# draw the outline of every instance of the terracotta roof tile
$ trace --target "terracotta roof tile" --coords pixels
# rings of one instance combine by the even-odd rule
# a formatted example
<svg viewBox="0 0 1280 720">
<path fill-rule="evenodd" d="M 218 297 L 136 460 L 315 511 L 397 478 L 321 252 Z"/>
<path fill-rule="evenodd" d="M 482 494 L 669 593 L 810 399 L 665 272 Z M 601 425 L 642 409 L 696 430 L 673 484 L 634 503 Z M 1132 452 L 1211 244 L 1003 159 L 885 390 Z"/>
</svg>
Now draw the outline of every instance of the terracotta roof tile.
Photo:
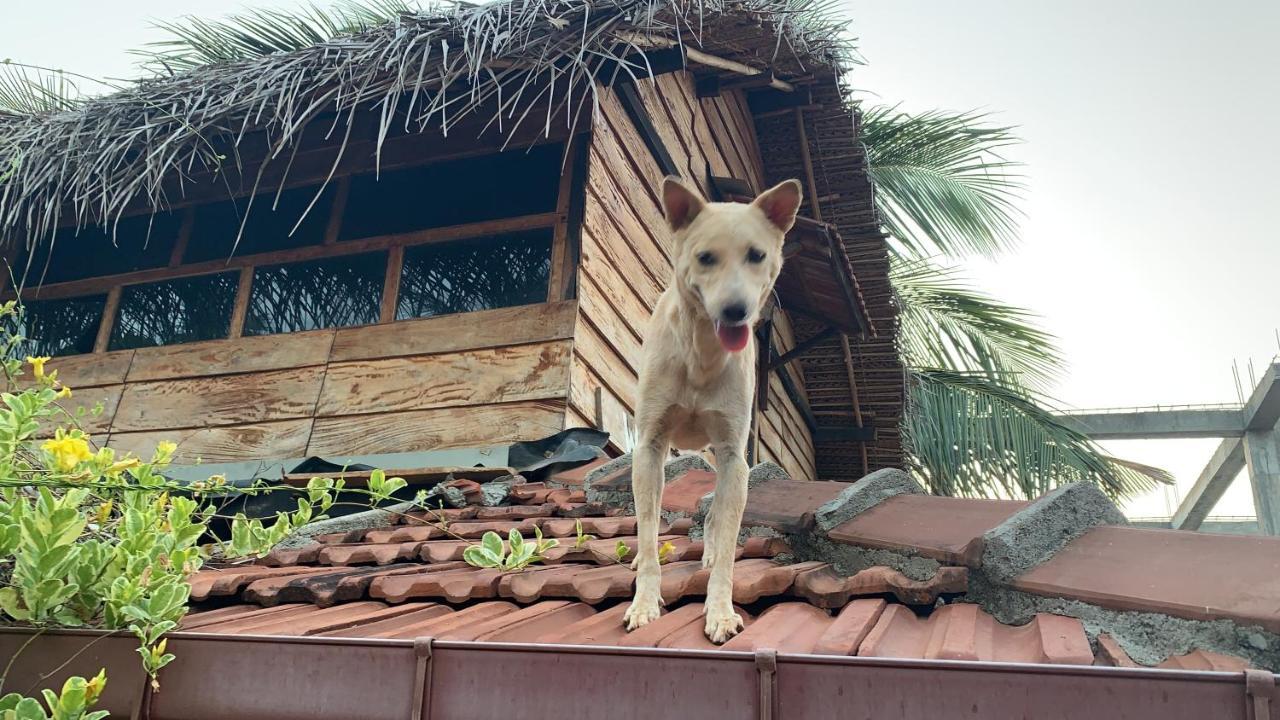
<svg viewBox="0 0 1280 720">
<path fill-rule="evenodd" d="M 903 603 L 915 605 L 934 605 L 939 595 L 963 593 L 967 588 L 968 568 L 940 567 L 933 577 L 925 581 L 912 580 L 900 572 L 884 566 L 869 568 L 847 577 L 838 574 L 829 564 L 799 573 L 792 591 L 820 608 L 842 608 L 851 598 L 891 594 Z"/>
<path fill-rule="evenodd" d="M 429 524 L 438 523 L 442 518 L 448 522 L 455 522 L 474 518 L 480 507 L 470 505 L 462 508 L 435 508 L 428 512 L 412 512 L 401 516 L 402 524 L 408 525 Z"/>
<path fill-rule="evenodd" d="M 586 476 L 599 467 L 609 462 L 610 458 L 600 458 L 587 464 L 553 474 L 550 479 L 550 483 L 576 488 L 582 488 Z"/>
<path fill-rule="evenodd" d="M 889 498 L 829 531 L 828 537 L 834 541 L 870 547 L 901 550 L 947 563 L 976 567 L 982 555 L 982 535 L 1030 503 L 1019 501 L 985 500 L 910 494 L 903 494 Z"/>
<path fill-rule="evenodd" d="M 664 486 L 661 501 L 661 509 L 668 512 L 682 513 L 691 517 L 697 510 L 701 498 L 715 489 L 716 476 L 714 472 L 694 469 L 687 471 Z"/>
<path fill-rule="evenodd" d="M 1092 664 L 1093 656 L 1080 620 L 1053 615 L 1039 614 L 1029 624 L 1018 627 L 1002 625 L 974 604 L 946 605 L 922 620 L 905 606 L 889 605 L 859 648 L 858 655 L 909 658 L 1071 664 Z"/>
<path fill-rule="evenodd" d="M 446 509 L 447 529 L 427 516 L 406 518 L 406 524 L 334 534 L 303 548 L 274 553 L 259 564 L 205 570 L 193 577 L 193 600 L 223 603 L 235 595 L 250 603 L 194 613 L 182 625 L 199 632 L 301 634 L 372 638 L 437 638 L 709 649 L 702 609 L 709 572 L 701 566 L 703 544 L 688 537 L 691 519 L 684 516 L 663 527 L 659 540 L 674 547 L 663 566 L 661 592 L 667 608 L 657 620 L 630 634 L 621 622 L 634 587 L 635 518 L 597 503 L 581 503 L 582 491 L 553 488 L 552 483 L 517 486 L 504 507 Z M 921 618 L 897 601 L 928 612 L 940 598 L 965 592 L 970 569 L 945 565 L 929 580 L 915 581 L 890 568 L 876 567 L 845 578 L 824 562 L 781 564 L 772 558 L 790 551 L 787 542 L 777 537 L 751 537 L 736 551 L 733 594 L 747 629 L 725 646 L 729 649 L 772 648 L 786 652 L 1042 662 L 1094 662 L 1081 626 L 1076 620 L 1044 614 L 1024 627 L 1004 627 L 974 605 L 946 605 Z M 942 518 L 935 502 L 894 498 L 882 505 L 894 510 L 873 523 L 853 523 L 858 542 L 886 547 L 918 537 L 920 553 L 948 559 L 966 556 L 971 539 L 1019 505 L 938 499 L 961 511 L 962 518 Z M 791 532 L 812 526 L 815 509 L 849 485 L 772 480 L 751 488 L 747 522 Z M 513 527 L 529 538 L 536 528 L 560 541 L 541 562 L 518 573 L 476 568 L 460 562 L 464 549 L 490 530 L 505 538 Z M 714 476 L 697 470 L 677 478 L 666 508 L 683 512 L 701 498 Z M 1166 662 L 1169 667 L 1234 667 L 1240 660 L 1198 651 Z M 577 546 L 575 514 L 581 514 L 582 531 L 596 538 Z M 615 552 L 620 542 L 629 550 L 620 563 Z M 904 509 L 919 514 L 915 519 L 900 517 Z M 854 520 L 876 519 L 873 510 Z"/>
<path fill-rule="evenodd" d="M 467 567 L 441 572 L 423 572 L 410 575 L 399 575 L 378 578 L 369 587 L 369 597 L 385 599 L 396 604 L 411 598 L 436 599 L 442 598 L 454 603 L 459 603 L 474 599 L 496 598 L 499 583 L 503 575 L 502 571 L 495 569 L 472 568 Z"/>
<path fill-rule="evenodd" d="M 843 607 L 811 650 L 815 654 L 851 656 L 856 654 L 863 641 L 873 628 L 887 606 L 887 602 L 881 599 L 859 599 L 851 602 Z"/>
<path fill-rule="evenodd" d="M 1201 620 L 1225 618 L 1247 625 L 1259 625 L 1275 633 L 1280 630 L 1280 537 L 1221 535 L 1193 532 L 1101 526 L 1074 540 L 1049 560 L 1017 578 L 1013 587 L 1033 593 L 1077 599 L 1115 609 L 1148 611 Z"/>
<path fill-rule="evenodd" d="M 1239 672 L 1249 668 L 1250 664 L 1247 659 L 1197 649 L 1185 654 L 1167 658 L 1155 667 L 1169 669 L 1232 672 Z M 1105 633 L 1099 635 L 1097 640 L 1098 650 L 1096 664 L 1119 667 L 1143 667 L 1130 657 L 1114 638 Z"/>
<path fill-rule="evenodd" d="M 848 483 L 783 480 L 772 480 L 755 486 L 750 490 L 743 518 L 743 527 L 758 526 L 768 527 L 784 533 L 797 533 L 811 528 L 814 523 L 814 514 L 819 507 L 834 498 L 847 487 Z"/>
</svg>

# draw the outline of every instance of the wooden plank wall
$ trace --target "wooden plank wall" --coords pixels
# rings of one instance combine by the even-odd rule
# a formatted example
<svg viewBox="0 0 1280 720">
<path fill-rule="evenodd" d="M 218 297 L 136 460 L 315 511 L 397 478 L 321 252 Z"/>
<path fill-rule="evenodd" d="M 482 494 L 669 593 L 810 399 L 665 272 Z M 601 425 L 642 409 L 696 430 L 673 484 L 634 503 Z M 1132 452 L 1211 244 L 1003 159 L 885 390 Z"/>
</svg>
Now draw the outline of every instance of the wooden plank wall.
<svg viewBox="0 0 1280 720">
<path fill-rule="evenodd" d="M 68 405 L 89 407 L 102 399 L 103 412 L 80 423 L 97 441 L 104 438 L 115 449 L 149 457 L 160 440 L 179 442 L 178 464 L 382 453 L 478 446 L 541 438 L 563 428 L 577 302 L 561 302 L 342 329 L 223 340 L 53 359 L 49 365 L 75 393 Z"/>
<path fill-rule="evenodd" d="M 574 343 L 568 418 L 569 426 L 599 426 L 616 438 L 627 438 L 635 405 L 635 389 L 643 329 L 671 273 L 669 239 L 657 190 L 663 175 L 613 91 L 601 91 L 601 111 L 592 128 L 578 292 L 581 312 Z M 727 93 L 716 98 L 696 99 L 691 74 L 673 72 L 639 84 L 640 93 L 657 130 L 683 175 L 707 191 L 707 166 L 716 175 L 743 178 L 759 192 L 764 181 L 751 118 L 741 93 Z M 758 458 L 777 462 L 797 479 L 814 479 L 815 460 L 812 439 L 800 415 L 775 375 L 770 381 L 768 409 L 760 418 Z M 774 339 L 781 352 L 795 345 L 790 324 L 783 313 L 778 313 Z M 796 382 L 803 388 L 803 379 L 794 368 Z M 630 448 L 625 439 L 619 447 Z"/>
</svg>

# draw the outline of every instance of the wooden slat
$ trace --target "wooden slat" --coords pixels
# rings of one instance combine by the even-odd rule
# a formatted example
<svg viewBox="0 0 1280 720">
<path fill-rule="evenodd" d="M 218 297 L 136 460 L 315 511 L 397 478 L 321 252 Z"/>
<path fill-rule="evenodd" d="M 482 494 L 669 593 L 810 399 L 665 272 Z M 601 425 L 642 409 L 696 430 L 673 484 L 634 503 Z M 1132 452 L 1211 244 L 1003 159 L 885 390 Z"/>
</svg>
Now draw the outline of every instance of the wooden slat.
<svg viewBox="0 0 1280 720">
<path fill-rule="evenodd" d="M 579 428 L 588 428 L 595 429 L 595 424 L 570 407 L 566 412 L 564 429 Z"/>
<path fill-rule="evenodd" d="M 594 133 L 610 132 L 615 136 L 623 156 L 631 168 L 631 174 L 642 181 L 643 194 L 655 207 L 660 205 L 660 184 L 664 175 L 622 106 L 616 93 L 612 90 L 599 94 L 601 111 L 605 123 L 598 123 Z"/>
<path fill-rule="evenodd" d="M 641 334 L 633 329 L 632 323 L 622 317 L 620 313 L 604 299 L 604 293 L 590 276 L 586 276 L 580 287 L 579 299 L 582 314 L 601 330 L 603 337 L 613 351 L 634 371 L 638 374 L 641 352 Z M 637 319 L 637 323 L 643 323 L 647 316 Z"/>
<path fill-rule="evenodd" d="M 321 366 L 241 375 L 132 383 L 127 386 L 112 426 L 112 433 L 253 423 L 310 416 L 314 410 L 324 374 Z"/>
<path fill-rule="evenodd" d="M 547 301 L 552 302 L 564 299 L 569 295 L 569 286 L 573 271 L 574 259 L 569 247 L 570 222 L 569 215 L 574 202 L 575 189 L 579 192 L 583 192 L 578 176 L 578 155 L 586 150 L 584 142 L 581 138 L 576 138 L 567 145 L 562 164 L 562 171 L 557 196 L 557 212 L 560 218 L 555 227 L 553 238 Z"/>
<path fill-rule="evenodd" d="M 564 422 L 565 407 L 562 401 L 536 401 L 498 405 L 451 408 L 349 417 L 317 418 L 307 450 L 308 455 L 339 455 L 370 454 L 470 447 L 537 439 L 559 432 Z"/>
<path fill-rule="evenodd" d="M 338 330 L 330 356 L 332 362 L 451 352 L 571 338 L 577 313 L 577 301 L 559 302 L 482 311 Z"/>
<path fill-rule="evenodd" d="M 36 436 L 40 438 L 52 437 L 58 427 L 77 427 L 90 435 L 97 441 L 99 435 L 104 434 L 108 431 L 119 403 L 124 385 L 112 385 L 73 390 L 72 398 L 59 400 L 56 404 L 62 408 L 68 415 L 59 414 L 52 417 L 48 423 L 42 425 Z M 96 415 L 90 412 L 99 401 L 102 405 L 103 411 Z M 83 408 L 84 414 L 77 417 L 77 412 Z"/>
<path fill-rule="evenodd" d="M 316 411 L 317 416 L 355 415 L 557 398 L 564 398 L 568 393 L 571 344 L 567 339 L 546 343 L 423 356 L 337 363 L 329 365 Z"/>
<path fill-rule="evenodd" d="M 109 439 L 110 446 L 121 453 L 127 451 L 145 459 L 152 457 L 158 442 L 169 441 L 179 444 L 174 463 L 179 464 L 249 461 L 304 457 L 312 423 L 311 418 L 285 421 L 205 428 L 128 433 L 113 432 Z"/>
<path fill-rule="evenodd" d="M 127 376 L 129 382 L 196 377 L 287 369 L 325 364 L 335 336 L 334 330 L 319 330 L 281 335 L 246 337 L 143 349 L 137 350 Z"/>
<path fill-rule="evenodd" d="M 623 404 L 629 412 L 634 412 L 637 375 L 607 343 L 590 320 L 586 317 L 587 321 L 579 324 L 575 342 L 575 350 L 582 359 Z"/>
<path fill-rule="evenodd" d="M 602 255 L 617 269 L 630 268 L 629 272 L 623 273 L 625 283 L 641 300 L 646 306 L 652 308 L 664 289 L 664 280 L 660 280 L 654 273 L 642 269 L 643 265 L 637 254 L 637 248 L 647 242 L 643 236 L 638 237 L 630 232 L 623 231 L 609 219 L 608 212 L 595 198 L 594 194 L 588 193 L 587 210 L 583 230 L 583 265 L 595 261 Z M 664 269 L 670 267 L 664 259 L 659 267 Z M 585 257 L 590 252 L 596 256 L 592 258 Z"/>
<path fill-rule="evenodd" d="M 56 370 L 59 381 L 75 390 L 92 387 L 124 383 L 134 356 L 135 350 L 123 350 L 97 354 L 86 354 L 53 358 L 46 366 L 46 372 Z M 29 367 L 18 385 L 28 387 L 34 384 Z"/>
<path fill-rule="evenodd" d="M 593 280 L 605 298 L 627 322 L 638 338 L 642 338 L 648 320 L 652 313 L 653 304 L 638 294 L 628 281 L 629 276 L 635 274 L 622 272 L 606 253 L 600 249 L 601 243 L 589 233 L 583 232 L 583 252 L 582 275 Z M 653 302 L 658 298 L 654 295 Z"/>
</svg>

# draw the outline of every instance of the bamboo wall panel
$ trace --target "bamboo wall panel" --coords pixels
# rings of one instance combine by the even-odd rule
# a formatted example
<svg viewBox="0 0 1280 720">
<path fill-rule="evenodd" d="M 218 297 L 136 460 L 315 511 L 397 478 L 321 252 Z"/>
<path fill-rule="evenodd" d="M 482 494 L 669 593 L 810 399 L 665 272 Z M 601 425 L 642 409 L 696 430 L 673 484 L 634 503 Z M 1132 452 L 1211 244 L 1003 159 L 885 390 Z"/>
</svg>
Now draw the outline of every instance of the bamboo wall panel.
<svg viewBox="0 0 1280 720">
<path fill-rule="evenodd" d="M 323 367 L 302 368 L 242 375 L 143 382 L 128 384 L 112 425 L 113 432 L 120 432 L 228 425 L 307 417 L 313 413 L 324 376 Z"/>
<path fill-rule="evenodd" d="M 178 448 L 174 460 L 175 464 L 189 465 L 201 461 L 207 463 L 296 458 L 304 457 L 312 424 L 311 418 L 273 422 L 255 423 L 234 426 L 127 433 L 111 433 L 108 442 L 119 453 L 129 451 L 142 458 L 151 457 L 160 441 L 177 442 Z"/>
<path fill-rule="evenodd" d="M 329 365 L 315 415 L 324 416 L 394 413 L 402 411 L 556 398 L 563 398 L 568 384 L 568 371 L 571 341 L 563 340 L 546 343 L 467 351 L 447 354 L 336 363 Z"/>
<path fill-rule="evenodd" d="M 399 413 L 315 419 L 308 448 L 307 455 L 371 454 L 401 452 L 418 449 L 447 449 L 509 443 L 518 439 L 536 439 L 559 432 L 564 425 L 565 401 L 552 400 L 414 411 Z"/>
<path fill-rule="evenodd" d="M 642 337 L 651 311 L 671 275 L 669 237 L 657 190 L 663 174 L 613 92 L 601 93 L 601 113 L 592 130 L 579 283 L 581 318 L 576 336 L 569 409 L 590 424 L 614 434 L 633 410 Z M 764 176 L 742 95 L 731 93 L 701 101 L 694 96 L 692 76 L 674 72 L 637 86 L 658 134 L 687 178 L 697 180 L 706 192 L 707 169 L 717 175 L 739 177 L 758 189 Z M 811 436 L 776 376 L 769 382 L 769 409 L 761 415 L 762 459 L 772 459 L 797 478 L 814 478 L 815 459 Z M 794 346 L 795 339 L 789 323 L 783 317 L 774 334 L 779 353 Z M 804 387 L 798 367 L 792 369 L 793 377 Z"/>
<path fill-rule="evenodd" d="M 576 301 L 564 301 L 553 303 L 482 311 L 338 330 L 330 356 L 331 362 L 450 352 L 571 338 L 576 314 Z"/>
</svg>

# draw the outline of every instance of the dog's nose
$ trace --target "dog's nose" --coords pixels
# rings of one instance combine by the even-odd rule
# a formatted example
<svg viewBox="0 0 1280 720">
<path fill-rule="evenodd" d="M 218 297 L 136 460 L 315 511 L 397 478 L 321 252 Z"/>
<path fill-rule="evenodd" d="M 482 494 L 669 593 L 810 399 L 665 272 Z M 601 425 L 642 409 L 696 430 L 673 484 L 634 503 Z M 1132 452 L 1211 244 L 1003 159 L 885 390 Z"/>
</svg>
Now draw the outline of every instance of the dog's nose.
<svg viewBox="0 0 1280 720">
<path fill-rule="evenodd" d="M 736 303 L 723 308 L 721 312 L 721 317 L 724 322 L 735 324 L 743 322 L 747 316 L 747 308 L 745 304 L 741 303 Z"/>
</svg>

